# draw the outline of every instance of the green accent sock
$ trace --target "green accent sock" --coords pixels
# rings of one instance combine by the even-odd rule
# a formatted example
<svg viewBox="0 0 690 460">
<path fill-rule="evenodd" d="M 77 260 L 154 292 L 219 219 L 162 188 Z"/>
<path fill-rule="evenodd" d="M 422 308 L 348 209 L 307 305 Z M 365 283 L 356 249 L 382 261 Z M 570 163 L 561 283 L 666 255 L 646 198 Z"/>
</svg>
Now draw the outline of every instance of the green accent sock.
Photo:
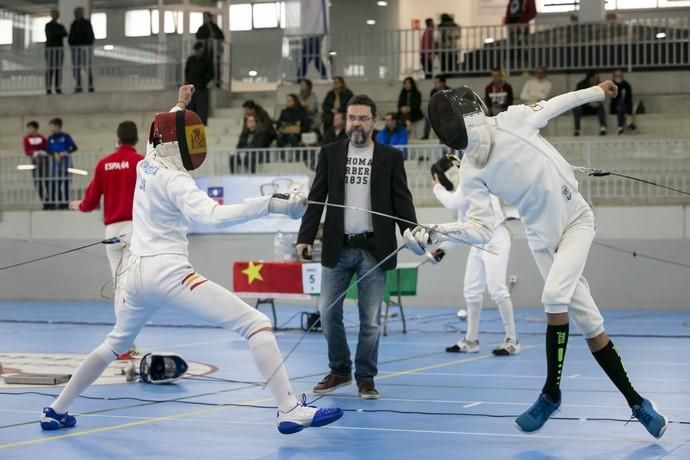
<svg viewBox="0 0 690 460">
<path fill-rule="evenodd" d="M 561 394 L 560 389 L 560 383 L 567 344 L 569 332 L 569 324 L 556 326 L 547 325 L 546 338 L 547 376 L 542 392 L 548 396 L 554 403 L 560 401 Z"/>
<path fill-rule="evenodd" d="M 626 399 L 631 408 L 635 405 L 640 405 L 643 399 L 636 391 L 633 387 L 627 375 L 620 356 L 610 339 L 606 346 L 600 350 L 592 353 L 594 357 L 604 371 Z"/>
</svg>

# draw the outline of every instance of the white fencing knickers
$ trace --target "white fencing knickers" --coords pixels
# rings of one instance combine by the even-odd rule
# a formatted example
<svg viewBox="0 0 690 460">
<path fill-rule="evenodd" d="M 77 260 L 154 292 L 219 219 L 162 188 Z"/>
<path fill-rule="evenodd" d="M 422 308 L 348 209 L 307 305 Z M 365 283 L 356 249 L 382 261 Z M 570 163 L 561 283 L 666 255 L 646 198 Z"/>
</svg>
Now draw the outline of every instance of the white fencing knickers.
<svg viewBox="0 0 690 460">
<path fill-rule="evenodd" d="M 132 230 L 132 221 L 122 221 L 107 225 L 105 228 L 105 239 L 116 237 L 120 239 L 121 243 L 109 244 L 105 244 L 106 253 L 110 266 L 112 276 L 115 284 L 116 275 L 119 267 L 119 271 L 124 271 L 126 262 L 129 255 L 129 248 Z"/>
<path fill-rule="evenodd" d="M 589 339 L 597 336 L 604 332 L 603 318 L 591 294 L 586 280 L 582 275 L 595 233 L 594 216 L 591 209 L 587 209 L 568 225 L 562 235 L 556 251 L 545 249 L 541 243 L 529 238 L 528 242 L 535 260 L 545 282 L 542 298 L 546 313 L 562 313 L 567 312 L 579 332 Z"/>
<path fill-rule="evenodd" d="M 511 234 L 504 223 L 495 228 L 492 239 L 483 247 L 496 253 L 495 255 L 475 247 L 470 248 L 466 266 L 464 281 L 464 296 L 466 303 L 482 303 L 484 292 L 487 287 L 491 298 L 497 304 L 510 296 L 506 283 L 507 270 L 511 247 Z"/>
<path fill-rule="evenodd" d="M 170 306 L 184 310 L 206 320 L 238 333 L 246 338 L 261 329 L 272 329 L 271 321 L 266 316 L 223 287 L 205 278 L 194 271 L 186 256 L 173 254 L 142 257 L 131 255 L 127 268 L 121 279 L 123 292 L 122 301 L 114 329 L 107 336 L 105 344 L 112 352 L 118 355 L 127 351 L 142 328 L 160 306 Z"/>
</svg>

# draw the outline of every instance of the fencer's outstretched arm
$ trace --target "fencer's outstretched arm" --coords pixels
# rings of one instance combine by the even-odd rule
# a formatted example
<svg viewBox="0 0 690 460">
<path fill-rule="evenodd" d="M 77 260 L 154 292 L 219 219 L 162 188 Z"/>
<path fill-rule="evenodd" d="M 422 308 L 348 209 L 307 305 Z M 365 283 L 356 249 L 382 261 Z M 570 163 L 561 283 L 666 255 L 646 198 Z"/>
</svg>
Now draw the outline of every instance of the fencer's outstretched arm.
<svg viewBox="0 0 690 460">
<path fill-rule="evenodd" d="M 465 216 L 465 221 L 445 224 L 439 226 L 439 230 L 450 235 L 441 235 L 440 242 L 453 242 L 453 238 L 472 244 L 485 244 L 491 239 L 496 223 L 494 214 L 492 210 L 490 193 L 485 184 L 476 176 L 463 173 L 467 171 L 461 168 L 460 193 L 469 206 Z M 472 168 L 468 164 L 466 168 Z"/>
<path fill-rule="evenodd" d="M 606 95 L 616 96 L 617 92 L 617 86 L 609 80 L 607 80 L 596 86 L 576 91 L 569 92 L 552 98 L 546 101 L 541 101 L 536 104 L 531 106 L 527 120 L 530 125 L 537 129 L 544 128 L 550 120 L 574 108 L 584 104 L 604 101 Z"/>
<path fill-rule="evenodd" d="M 174 174 L 170 180 L 167 192 L 171 199 L 186 218 L 192 221 L 212 226 L 224 226 L 241 223 L 268 215 L 272 197 L 268 196 L 249 199 L 240 204 L 226 205 L 221 205 L 197 187 L 192 177 L 184 173 Z"/>
</svg>

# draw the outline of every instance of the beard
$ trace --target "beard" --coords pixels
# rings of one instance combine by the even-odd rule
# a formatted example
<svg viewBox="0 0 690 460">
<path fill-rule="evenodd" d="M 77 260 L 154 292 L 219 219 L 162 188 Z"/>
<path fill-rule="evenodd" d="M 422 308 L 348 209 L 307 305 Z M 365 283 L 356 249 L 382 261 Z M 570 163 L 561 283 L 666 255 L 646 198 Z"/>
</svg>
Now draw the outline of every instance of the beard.
<svg viewBox="0 0 690 460">
<path fill-rule="evenodd" d="M 365 131 L 363 128 L 352 128 L 346 131 L 351 143 L 356 146 L 366 146 L 370 133 Z"/>
</svg>

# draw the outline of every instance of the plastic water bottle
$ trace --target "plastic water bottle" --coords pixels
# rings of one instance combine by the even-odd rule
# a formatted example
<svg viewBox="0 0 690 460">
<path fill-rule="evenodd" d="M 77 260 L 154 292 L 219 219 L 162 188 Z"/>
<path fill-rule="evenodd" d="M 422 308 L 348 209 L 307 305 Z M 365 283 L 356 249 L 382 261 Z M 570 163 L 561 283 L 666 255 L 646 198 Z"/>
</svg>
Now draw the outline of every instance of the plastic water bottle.
<svg viewBox="0 0 690 460">
<path fill-rule="evenodd" d="M 283 234 L 283 260 L 288 261 L 292 261 L 296 260 L 294 256 L 295 255 L 295 251 L 296 235 L 293 233 Z"/>
<path fill-rule="evenodd" d="M 282 232 L 278 231 L 274 237 L 274 259 L 279 261 L 283 260 L 284 242 L 284 236 Z"/>
</svg>

